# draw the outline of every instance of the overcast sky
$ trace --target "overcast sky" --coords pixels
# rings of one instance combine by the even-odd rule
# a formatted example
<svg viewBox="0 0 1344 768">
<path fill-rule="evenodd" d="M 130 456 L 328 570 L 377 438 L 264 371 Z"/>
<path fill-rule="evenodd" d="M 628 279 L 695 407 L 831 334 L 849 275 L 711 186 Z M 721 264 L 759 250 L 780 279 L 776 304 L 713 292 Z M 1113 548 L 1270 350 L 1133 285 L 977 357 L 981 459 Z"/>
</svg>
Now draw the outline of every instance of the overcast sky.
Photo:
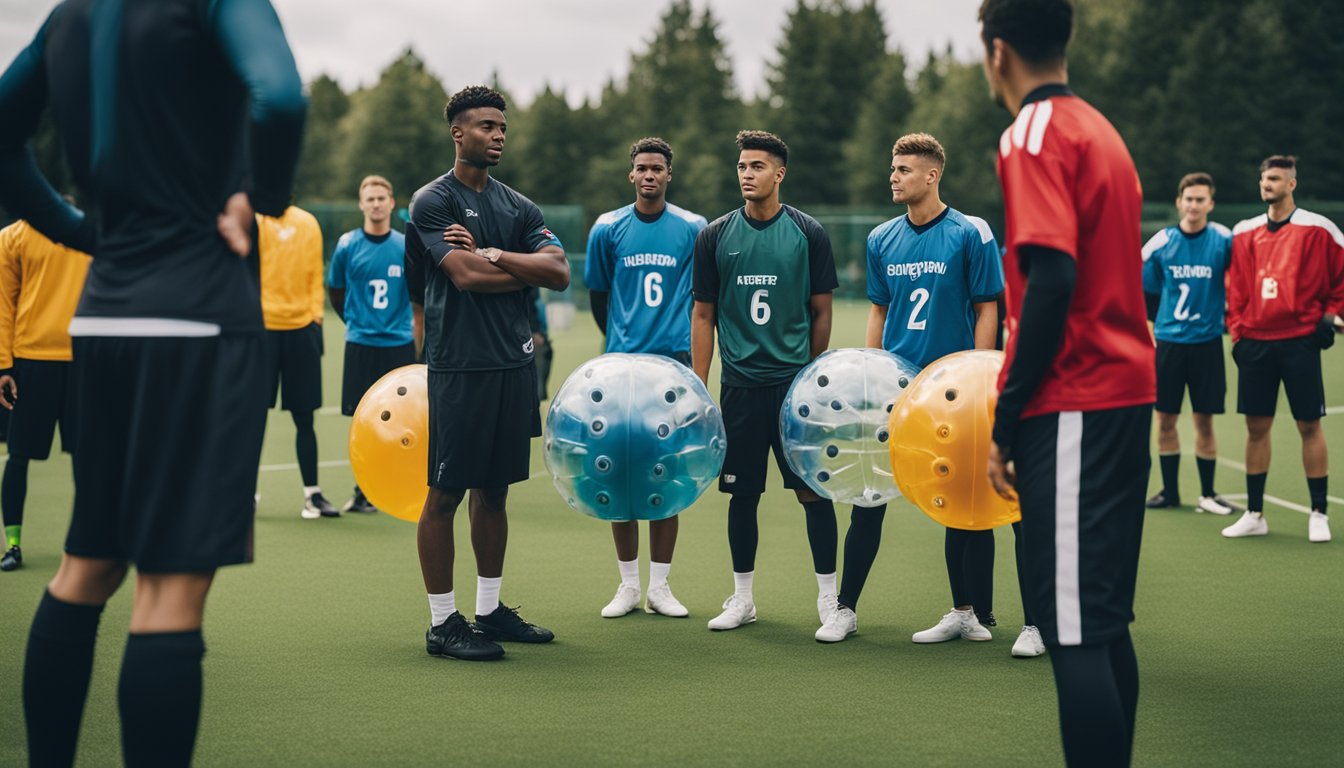
<svg viewBox="0 0 1344 768">
<path fill-rule="evenodd" d="M 272 0 L 281 18 L 305 82 L 327 72 L 349 89 L 374 82 L 379 72 L 410 44 L 450 91 L 464 85 L 481 82 L 496 70 L 505 86 L 526 101 L 545 86 L 563 87 L 573 100 L 599 94 L 605 80 L 625 74 L 631 52 L 645 47 L 668 0 L 495 0 L 489 3 L 460 0 Z M 949 44 L 964 59 L 979 55 L 976 13 L 981 0 L 880 0 L 888 35 L 917 64 L 930 48 L 941 50 Z M 797 0 L 694 0 L 695 8 L 712 7 L 732 59 L 739 92 L 751 96 L 763 90 L 767 62 L 774 58 L 786 12 Z M 47 0 L 0 0 L 0 58 L 6 66 L 31 38 L 54 3 Z"/>
</svg>

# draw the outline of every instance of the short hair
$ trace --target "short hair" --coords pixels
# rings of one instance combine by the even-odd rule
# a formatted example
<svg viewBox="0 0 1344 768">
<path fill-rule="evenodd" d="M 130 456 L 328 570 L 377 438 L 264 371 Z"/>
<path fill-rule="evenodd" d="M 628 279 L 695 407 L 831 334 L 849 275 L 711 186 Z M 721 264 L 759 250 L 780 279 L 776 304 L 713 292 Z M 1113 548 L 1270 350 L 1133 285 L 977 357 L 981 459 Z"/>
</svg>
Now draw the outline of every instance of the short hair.
<svg viewBox="0 0 1344 768">
<path fill-rule="evenodd" d="M 779 137 L 769 132 L 757 130 L 742 130 L 736 136 L 736 143 L 739 150 L 759 150 L 764 151 L 778 158 L 781 166 L 787 166 L 789 150 L 787 144 Z"/>
<path fill-rule="evenodd" d="M 998 38 L 1011 45 L 1018 55 L 1027 65 L 1036 67 L 1058 63 L 1063 60 L 1072 33 L 1073 7 L 1069 0 L 984 0 L 979 12 L 979 19 L 982 25 L 981 36 L 987 50 L 991 47 L 993 38 Z"/>
<path fill-rule="evenodd" d="M 630 157 L 632 163 L 637 155 L 643 153 L 657 153 L 664 156 L 670 169 L 673 159 L 673 150 L 666 141 L 658 137 L 646 137 L 638 140 L 631 146 Z"/>
<path fill-rule="evenodd" d="M 457 125 L 457 118 L 463 113 L 472 109 L 483 107 L 492 107 L 498 109 L 502 112 L 506 110 L 506 100 L 500 93 L 488 87 L 479 85 L 465 87 L 454 94 L 449 100 L 445 108 L 445 118 L 450 125 Z"/>
<path fill-rule="evenodd" d="M 389 196 L 393 196 L 393 188 L 391 183 L 384 176 L 373 174 L 364 177 L 360 183 L 358 192 L 361 197 L 364 189 L 369 186 L 380 186 L 385 187 Z"/>
<path fill-rule="evenodd" d="M 1206 172 L 1193 172 L 1187 174 L 1180 179 L 1178 186 L 1178 199 L 1188 187 L 1195 186 L 1208 186 L 1211 198 L 1216 190 L 1212 176 Z"/>
<path fill-rule="evenodd" d="M 891 155 L 910 155 L 928 158 L 934 162 L 940 169 L 944 167 L 946 160 L 945 150 L 935 137 L 926 133 L 912 133 L 900 137 L 893 146 Z"/>
<path fill-rule="evenodd" d="M 1272 155 L 1262 161 L 1259 168 L 1262 173 L 1271 168 L 1278 168 L 1295 171 L 1296 167 L 1297 157 L 1292 155 Z"/>
</svg>

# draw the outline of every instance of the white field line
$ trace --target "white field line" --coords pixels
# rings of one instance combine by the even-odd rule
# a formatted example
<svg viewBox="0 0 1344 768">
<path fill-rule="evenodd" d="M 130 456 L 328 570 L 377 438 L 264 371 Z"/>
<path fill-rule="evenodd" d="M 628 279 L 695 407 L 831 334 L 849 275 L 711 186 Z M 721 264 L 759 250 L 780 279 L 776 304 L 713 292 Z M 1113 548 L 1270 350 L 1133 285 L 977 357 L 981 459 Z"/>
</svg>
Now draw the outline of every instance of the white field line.
<svg viewBox="0 0 1344 768">
<path fill-rule="evenodd" d="M 1311 512 L 1310 508 L 1266 494 L 1263 498 L 1268 502 L 1306 514 Z M 1244 463 L 1222 457 L 1217 459 L 1220 465 L 1234 469 L 1244 474 L 1246 473 L 1246 467 Z M 1243 500 L 1247 498 L 1247 494 L 1221 494 L 1226 498 L 1234 500 Z M 1326 501 L 1337 504 L 1344 504 L 1344 498 L 1328 495 Z"/>
</svg>

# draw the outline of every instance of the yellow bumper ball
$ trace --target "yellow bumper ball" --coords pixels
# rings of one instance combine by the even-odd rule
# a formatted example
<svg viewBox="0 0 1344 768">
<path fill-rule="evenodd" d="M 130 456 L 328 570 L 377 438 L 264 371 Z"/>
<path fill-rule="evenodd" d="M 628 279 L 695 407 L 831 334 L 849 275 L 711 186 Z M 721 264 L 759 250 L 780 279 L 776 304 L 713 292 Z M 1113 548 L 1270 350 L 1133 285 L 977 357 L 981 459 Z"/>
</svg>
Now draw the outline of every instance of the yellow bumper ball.
<svg viewBox="0 0 1344 768">
<path fill-rule="evenodd" d="M 428 460 L 428 399 L 427 368 L 423 363 L 396 368 L 378 380 L 362 397 L 353 416 L 349 436 L 349 455 L 355 480 L 367 497 L 379 510 L 403 520 L 418 523 L 427 494 Z"/>
</svg>

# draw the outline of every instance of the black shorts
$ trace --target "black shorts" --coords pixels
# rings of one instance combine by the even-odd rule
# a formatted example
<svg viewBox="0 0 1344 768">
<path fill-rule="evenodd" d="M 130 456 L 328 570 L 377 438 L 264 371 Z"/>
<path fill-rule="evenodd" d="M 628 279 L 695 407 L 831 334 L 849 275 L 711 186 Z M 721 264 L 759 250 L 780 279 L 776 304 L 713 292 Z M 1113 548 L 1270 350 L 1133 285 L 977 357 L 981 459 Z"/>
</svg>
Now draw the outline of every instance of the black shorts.
<svg viewBox="0 0 1344 768">
<path fill-rule="evenodd" d="M 68 361 L 46 361 L 15 358 L 12 374 L 16 382 L 18 394 L 11 414 L 8 439 L 10 455 L 35 460 L 44 460 L 49 457 L 55 432 L 59 424 L 62 451 L 71 454 L 76 443 L 75 431 L 77 410 L 72 374 L 72 363 Z"/>
<path fill-rule="evenodd" d="M 353 415 L 360 400 L 368 389 L 390 370 L 416 363 L 414 343 L 389 347 L 377 347 L 358 344 L 347 341 L 345 347 L 341 401 L 341 413 L 347 416 Z"/>
<path fill-rule="evenodd" d="M 535 367 L 531 362 L 523 366 L 504 370 L 468 372 L 429 371 L 429 485 L 442 490 L 492 489 L 527 480 L 530 474 L 531 438 L 542 435 Z"/>
<path fill-rule="evenodd" d="M 1156 410 L 1161 413 L 1176 414 L 1181 412 L 1185 391 L 1189 389 L 1192 412 L 1203 414 L 1220 414 L 1225 412 L 1226 378 L 1222 338 L 1216 337 L 1208 342 L 1191 344 L 1157 341 L 1156 350 L 1157 392 Z"/>
<path fill-rule="evenodd" d="M 261 333 L 195 338 L 135 338 L 75 337 L 73 377 L 80 415 L 75 458 L 75 503 L 65 551 L 72 556 L 133 562 L 141 572 L 175 573 L 200 572 L 251 560 L 255 489 L 267 408 L 265 400 L 265 340 Z"/>
<path fill-rule="evenodd" d="M 1012 451 L 1022 512 L 1021 529 L 1023 555 L 1017 565 L 1024 569 L 1027 604 L 1047 646 L 1070 646 L 1105 643 L 1125 631 L 1134 618 L 1133 606 L 1150 463 L 1149 448 L 1152 408 L 1148 405 L 1100 411 L 1059 413 L 1026 419 L 1019 424 Z"/>
<path fill-rule="evenodd" d="M 754 495 L 763 493 L 766 487 L 767 456 L 772 450 L 786 489 L 796 490 L 807 488 L 806 483 L 790 469 L 784 454 L 779 427 L 780 411 L 792 381 L 766 387 L 745 388 L 722 385 L 720 393 L 720 405 L 724 421 L 727 446 L 718 489 L 725 493 Z"/>
<path fill-rule="evenodd" d="M 270 384 L 269 404 L 273 407 L 280 393 L 280 408 L 291 412 L 315 411 L 322 406 L 322 381 L 321 358 L 323 354 L 323 333 L 321 324 L 314 323 L 304 328 L 266 332 L 268 372 Z"/>
<path fill-rule="evenodd" d="M 1312 421 L 1324 417 L 1326 409 L 1321 362 L 1321 348 L 1314 333 L 1298 338 L 1279 340 L 1260 340 L 1243 338 L 1233 346 L 1232 355 L 1238 367 L 1237 411 L 1247 416 L 1270 417 L 1275 415 L 1281 380 L 1285 390 L 1293 417 L 1299 421 Z"/>
</svg>

